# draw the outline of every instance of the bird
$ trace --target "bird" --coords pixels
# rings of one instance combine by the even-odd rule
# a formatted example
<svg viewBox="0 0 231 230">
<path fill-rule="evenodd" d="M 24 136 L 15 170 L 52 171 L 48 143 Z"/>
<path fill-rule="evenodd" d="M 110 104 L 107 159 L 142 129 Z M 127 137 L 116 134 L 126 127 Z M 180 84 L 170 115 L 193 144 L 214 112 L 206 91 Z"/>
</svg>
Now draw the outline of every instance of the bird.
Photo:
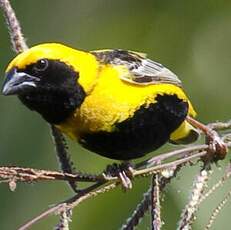
<svg viewBox="0 0 231 230">
<path fill-rule="evenodd" d="M 187 117 L 195 117 L 196 113 L 188 97 L 184 91 L 181 80 L 171 71 L 161 64 L 148 58 L 144 53 L 119 49 L 108 49 L 92 51 L 84 51 L 75 49 L 60 43 L 42 43 L 34 46 L 19 54 L 11 61 L 6 69 L 2 91 L 3 95 L 17 95 L 20 101 L 29 109 L 37 112 L 49 123 L 53 125 L 64 134 L 77 142 L 85 148 L 104 157 L 122 161 L 128 161 L 142 157 L 169 142 L 175 144 L 188 144 L 196 141 L 199 136 L 199 131 L 188 122 Z"/>
</svg>

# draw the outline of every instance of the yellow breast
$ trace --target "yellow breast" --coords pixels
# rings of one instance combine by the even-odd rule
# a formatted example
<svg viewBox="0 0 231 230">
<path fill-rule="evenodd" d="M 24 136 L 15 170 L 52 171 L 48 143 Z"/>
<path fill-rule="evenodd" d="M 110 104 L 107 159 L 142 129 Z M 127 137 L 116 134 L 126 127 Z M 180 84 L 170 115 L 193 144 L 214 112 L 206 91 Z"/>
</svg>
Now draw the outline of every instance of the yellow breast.
<svg viewBox="0 0 231 230">
<path fill-rule="evenodd" d="M 182 89 L 174 85 L 168 84 L 144 85 L 137 85 L 123 81 L 119 77 L 120 72 L 116 69 L 109 65 L 105 65 L 100 69 L 98 79 L 92 91 L 85 99 L 80 108 L 76 110 L 74 114 L 64 123 L 58 126 L 62 131 L 72 138 L 76 139 L 83 133 L 89 133 L 103 131 L 112 132 L 115 128 L 115 124 L 123 121 L 133 116 L 134 113 L 143 105 L 147 106 L 151 103 L 155 103 L 155 98 L 159 93 L 160 95 L 167 94 L 171 95 L 176 94 L 181 99 L 189 103 L 189 113 L 191 116 L 195 116 L 195 112 Z"/>
</svg>

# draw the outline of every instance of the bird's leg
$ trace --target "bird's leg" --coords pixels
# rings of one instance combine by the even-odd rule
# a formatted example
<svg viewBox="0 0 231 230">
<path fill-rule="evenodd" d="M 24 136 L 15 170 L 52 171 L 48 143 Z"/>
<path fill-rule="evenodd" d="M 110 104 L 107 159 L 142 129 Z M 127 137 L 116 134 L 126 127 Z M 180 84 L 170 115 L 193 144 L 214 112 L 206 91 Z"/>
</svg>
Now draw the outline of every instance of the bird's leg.
<svg viewBox="0 0 231 230">
<path fill-rule="evenodd" d="M 226 145 L 219 135 L 216 131 L 203 124 L 196 120 L 191 117 L 187 116 L 187 121 L 193 126 L 199 129 L 205 134 L 207 143 L 209 146 L 208 155 L 204 158 L 205 162 L 206 160 L 213 160 L 215 161 L 224 159 L 227 153 L 228 149 Z"/>
<path fill-rule="evenodd" d="M 117 164 L 115 163 L 111 165 L 108 165 L 105 171 L 105 174 L 109 176 L 118 177 L 122 185 L 122 187 L 125 191 L 132 188 L 132 184 L 131 179 L 133 176 L 133 168 L 131 164 L 132 163 L 126 162 L 121 163 L 123 164 Z"/>
</svg>

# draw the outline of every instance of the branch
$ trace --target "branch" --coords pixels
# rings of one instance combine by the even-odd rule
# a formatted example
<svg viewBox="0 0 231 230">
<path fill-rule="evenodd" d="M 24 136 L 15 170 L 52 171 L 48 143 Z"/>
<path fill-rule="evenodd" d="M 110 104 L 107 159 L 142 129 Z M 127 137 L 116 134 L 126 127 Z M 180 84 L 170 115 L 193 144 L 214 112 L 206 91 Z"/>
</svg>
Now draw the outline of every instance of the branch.
<svg viewBox="0 0 231 230">
<path fill-rule="evenodd" d="M 21 181 L 28 182 L 42 180 L 59 180 L 88 181 L 99 181 L 95 185 L 91 186 L 73 197 L 65 201 L 46 211 L 34 219 L 31 223 L 34 223 L 52 213 L 62 212 L 65 208 L 72 209 L 80 203 L 89 198 L 105 192 L 110 190 L 116 187 L 120 182 L 117 177 L 112 177 L 102 174 L 97 177 L 93 178 L 85 177 L 81 174 L 78 175 L 48 171 L 40 170 L 37 171 L 33 169 L 26 169 L 14 167 L 2 167 L 0 173 L 0 177 L 4 181 L 8 182 L 13 180 L 14 182 Z M 207 154 L 208 145 L 198 145 L 195 146 L 184 148 L 178 151 L 180 159 L 178 159 L 168 163 L 158 163 L 160 164 L 148 168 L 135 170 L 133 174 L 134 178 L 142 176 L 148 176 L 156 173 L 160 173 L 164 170 L 174 170 L 178 167 L 190 162 L 193 160 L 198 160 Z M 162 158 L 166 160 L 172 157 L 171 152 L 161 155 Z M 231 148 L 231 142 L 227 142 L 227 146 Z M 152 162 L 160 156 L 158 156 L 151 159 Z M 174 152 L 174 156 L 178 156 L 175 150 Z M 13 169 L 15 171 L 9 171 Z M 98 188 L 95 190 L 95 186 Z M 85 192 L 88 191 L 88 193 Z"/>
<path fill-rule="evenodd" d="M 115 183 L 107 185 L 106 185 L 102 188 L 99 187 L 103 185 L 103 183 L 97 183 L 92 186 L 81 192 L 61 203 L 56 205 L 53 207 L 45 211 L 18 229 L 19 230 L 25 230 L 29 228 L 36 223 L 42 219 L 47 217 L 49 215 L 55 213 L 61 213 L 67 210 L 73 209 L 76 206 L 82 202 L 90 198 L 94 197 L 98 195 L 109 191 L 113 189 L 117 186 Z"/>
<path fill-rule="evenodd" d="M 24 51 L 28 49 L 26 42 L 22 33 L 21 27 L 19 22 L 13 9 L 11 6 L 10 2 L 7 0 L 0 0 L 0 7 L 2 8 L 7 25 L 8 31 L 9 29 L 10 38 L 13 49 L 16 53 L 19 53 Z M 68 154 L 66 150 L 65 139 L 61 133 L 53 126 L 51 124 L 52 133 L 54 141 L 56 148 L 56 153 L 59 159 L 60 159 L 61 169 L 62 167 L 64 173 L 73 173 L 74 171 L 72 167 L 71 161 Z M 16 183 L 12 178 L 9 183 L 10 189 L 13 190 L 16 188 Z M 76 182 L 74 181 L 68 181 L 72 189 L 76 192 L 77 192 Z M 61 214 L 61 220 L 63 219 Z M 63 225 L 66 226 L 68 225 Z"/>
<path fill-rule="evenodd" d="M 84 176 L 83 174 L 71 174 L 52 171 L 38 170 L 28 168 L 10 167 L 0 167 L 0 179 L 4 182 L 9 182 L 14 181 L 15 184 L 17 181 L 28 182 L 44 180 L 57 180 L 80 181 L 91 182 L 98 181 L 99 183 L 85 190 L 81 193 L 62 203 L 46 211 L 34 219 L 30 224 L 33 224 L 39 220 L 48 216 L 49 214 L 59 212 L 63 212 L 63 210 L 67 208 L 69 209 L 74 207 L 83 201 L 91 197 L 105 192 L 110 190 L 114 188 L 118 185 L 119 181 L 117 177 L 106 177 L 103 174 L 96 177 L 89 177 L 88 175 Z M 203 155 L 205 151 L 195 154 L 189 157 L 174 162 L 163 164 L 157 165 L 144 170 L 134 170 L 134 177 L 142 176 L 146 176 L 162 171 L 160 170 L 172 169 L 173 166 L 176 167 L 184 164 Z M 185 154 L 193 154 L 192 148 L 195 151 L 202 150 L 205 146 L 200 145 L 200 148 L 195 148 L 195 145 L 191 148 L 185 148 L 186 150 Z M 95 187 L 103 186 L 103 182 L 106 186 L 95 191 Z M 27 226 L 32 226 L 27 224 L 21 229 L 27 229 Z M 167 156 L 171 155 L 170 152 L 162 155 Z M 183 153 L 183 149 L 179 150 L 181 156 Z M 109 182 L 112 184 L 105 184 Z M 167 157 L 164 159 L 168 159 Z"/>
<path fill-rule="evenodd" d="M 181 215 L 181 219 L 179 225 L 177 229 L 180 230 L 192 229 L 191 228 L 191 226 L 195 216 L 195 213 L 198 209 L 199 204 L 202 194 L 207 183 L 208 177 L 208 171 L 207 169 L 203 169 L 196 178 L 194 183 L 191 195 L 189 199 L 189 201 L 182 213 Z"/>
<path fill-rule="evenodd" d="M 160 175 L 159 173 L 152 176 L 152 180 L 151 187 L 152 185 L 151 196 L 151 216 L 152 222 L 151 227 L 152 225 L 152 230 L 160 230 L 161 228 L 162 223 L 161 219 L 161 215 L 160 196 Z"/>
<path fill-rule="evenodd" d="M 123 230 L 130 230 L 135 228 L 140 222 L 151 205 L 152 204 L 151 199 L 151 194 L 152 188 L 151 186 L 147 192 L 143 194 L 143 198 L 141 202 L 137 205 L 131 216 L 127 219 L 125 224 L 120 228 Z M 175 170 L 170 169 L 166 170 L 163 170 L 161 173 L 162 177 L 159 183 L 161 193 L 165 188 L 168 183 L 169 184 L 172 179 L 176 177 L 177 174 L 184 165 L 185 167 L 185 164 L 181 164 L 183 165 L 178 165 Z M 171 155 L 172 154 L 168 153 L 167 154 L 163 154 L 167 156 Z M 182 151 L 178 150 L 178 151 L 182 153 Z M 175 153 L 177 151 L 171 151 Z"/>
<path fill-rule="evenodd" d="M 75 182 L 78 181 L 91 182 L 95 182 L 104 181 L 105 180 L 104 176 L 100 175 L 96 176 L 96 175 L 92 176 L 88 174 L 77 173 L 75 174 L 66 173 L 54 171 L 45 170 L 41 170 L 29 168 L 11 167 L 0 167 L 0 182 L 8 182 L 8 183 L 12 181 L 17 182 L 26 182 L 28 183 L 40 181 L 51 181 L 58 180 Z"/>
<path fill-rule="evenodd" d="M 16 182 L 27 182 L 29 183 L 38 181 L 51 180 L 75 181 L 88 182 L 114 182 L 119 183 L 119 179 L 116 177 L 108 176 L 103 173 L 99 175 L 94 175 L 79 173 L 73 174 L 54 171 L 45 170 L 41 170 L 29 168 L 11 167 L 0 167 L 0 181 L 5 182 L 9 182 L 13 180 Z M 196 159 L 197 160 L 206 154 L 206 151 L 202 151 L 203 152 L 195 153 L 191 152 L 191 156 L 168 163 L 165 163 L 150 167 L 150 168 L 134 170 L 133 174 L 134 178 L 142 176 L 145 177 L 162 171 L 168 169 L 172 170 L 178 166 L 189 162 Z M 184 155 L 188 155 L 188 151 L 186 151 Z M 202 150 L 205 148 L 200 148 Z"/>
<path fill-rule="evenodd" d="M 67 210 L 60 213 L 60 220 L 59 224 L 55 227 L 55 230 L 69 230 L 69 223 L 71 220 L 72 212 L 71 210 Z"/>
<path fill-rule="evenodd" d="M 231 176 L 231 165 L 230 162 L 226 168 L 224 176 L 222 176 L 222 178 L 215 184 L 204 194 L 203 195 L 200 200 L 200 203 L 204 201 L 206 199 L 219 188 L 221 188 L 225 183 Z"/>
<path fill-rule="evenodd" d="M 11 42 L 13 49 L 16 53 L 19 53 L 24 51 L 28 49 L 25 39 L 22 32 L 20 24 L 12 7 L 11 6 L 10 2 L 7 0 L 0 0 L 0 7 L 2 8 L 9 32 Z M 51 124 L 52 137 L 53 137 L 56 148 L 56 153 L 58 157 L 59 161 L 60 159 L 61 169 L 66 173 L 72 173 L 74 172 L 69 155 L 68 154 L 65 143 L 65 139 L 59 130 L 58 130 L 52 125 Z M 77 188 L 75 183 L 72 181 L 73 182 L 68 182 L 73 190 L 77 193 Z"/>
<path fill-rule="evenodd" d="M 212 226 L 218 215 L 221 211 L 223 208 L 227 203 L 231 197 L 231 189 L 225 196 L 223 199 L 218 205 L 212 212 L 212 214 L 209 220 L 207 226 L 206 224 L 205 230 L 207 230 L 211 229 Z"/>
<path fill-rule="evenodd" d="M 149 208 L 151 203 L 151 198 L 150 200 L 151 194 L 151 188 L 149 188 L 149 190 L 145 193 L 143 194 L 143 198 L 142 200 L 137 206 L 130 217 L 126 220 L 126 222 L 121 228 L 121 230 L 130 230 L 134 229 L 135 225 L 136 227 L 142 219 Z"/>
<path fill-rule="evenodd" d="M 8 0 L 0 0 L 0 7 L 2 8 L 9 32 L 12 46 L 15 52 L 18 53 L 22 52 L 28 49 L 28 47 L 26 43 L 23 35 L 21 29 L 19 22 L 16 17 L 15 13 Z"/>
<path fill-rule="evenodd" d="M 71 161 L 70 156 L 68 153 L 68 147 L 66 143 L 66 141 L 64 137 L 61 133 L 54 125 L 50 125 L 51 130 L 51 134 L 53 138 L 54 144 L 56 148 L 56 153 L 58 160 L 60 164 L 60 169 L 61 167 L 62 172 L 67 173 L 74 174 L 76 170 L 75 169 L 73 166 L 73 162 Z M 78 192 L 77 188 L 77 184 L 76 181 L 75 181 L 71 180 L 73 181 L 68 181 L 68 183 L 73 190 L 74 192 Z"/>
</svg>

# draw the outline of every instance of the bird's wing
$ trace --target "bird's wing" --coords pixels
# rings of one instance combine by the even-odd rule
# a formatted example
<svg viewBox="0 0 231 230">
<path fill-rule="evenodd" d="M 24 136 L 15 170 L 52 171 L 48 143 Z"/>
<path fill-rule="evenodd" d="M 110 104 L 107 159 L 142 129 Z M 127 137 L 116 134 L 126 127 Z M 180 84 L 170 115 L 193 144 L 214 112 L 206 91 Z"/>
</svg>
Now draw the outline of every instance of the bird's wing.
<svg viewBox="0 0 231 230">
<path fill-rule="evenodd" d="M 90 52 L 95 55 L 98 60 L 102 63 L 106 64 L 110 64 L 115 66 L 124 66 L 130 71 L 123 71 L 120 76 L 121 79 L 128 82 L 141 85 L 158 84 L 165 83 L 177 85 L 181 88 L 182 84 L 178 77 L 172 72 L 161 64 L 157 62 L 151 60 L 147 58 L 145 54 L 131 51 L 119 50 L 100 50 Z"/>
</svg>

